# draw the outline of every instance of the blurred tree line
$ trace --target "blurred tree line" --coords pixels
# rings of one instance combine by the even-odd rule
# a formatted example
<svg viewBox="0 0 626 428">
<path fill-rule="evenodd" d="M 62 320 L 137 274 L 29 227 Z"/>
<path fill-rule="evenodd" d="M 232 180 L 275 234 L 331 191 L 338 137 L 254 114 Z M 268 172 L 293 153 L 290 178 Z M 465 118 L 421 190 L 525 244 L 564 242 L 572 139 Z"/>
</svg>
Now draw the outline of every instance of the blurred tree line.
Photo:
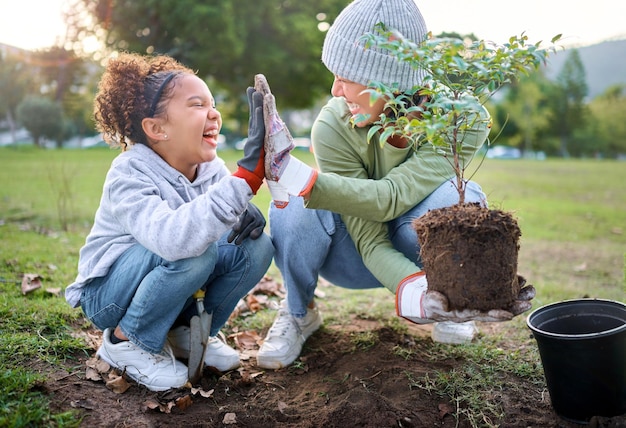
<svg viewBox="0 0 626 428">
<path fill-rule="evenodd" d="M 14 135 L 19 126 L 26 128 L 37 145 L 43 138 L 57 142 L 58 148 L 72 136 L 93 136 L 92 101 L 102 69 L 102 60 L 116 51 L 130 51 L 148 54 L 168 54 L 197 71 L 199 76 L 205 79 L 213 92 L 224 119 L 223 134 L 231 140 L 245 136 L 248 116 L 245 88 L 253 84 L 253 76 L 260 72 L 267 76 L 282 112 L 318 107 L 328 97 L 333 77 L 320 61 L 325 30 L 350 0 L 319 0 L 315 2 L 292 0 L 218 0 L 200 2 L 193 0 L 74 0 L 66 11 L 67 37 L 64 45 L 36 52 L 0 52 L 0 131 L 8 131 Z M 540 151 L 550 156 L 613 157 L 626 154 L 626 90 L 624 86 L 611 87 L 601 96 L 588 101 L 585 71 L 577 49 L 567 50 L 567 61 L 555 80 L 551 82 L 539 71 L 524 79 L 510 84 L 488 107 L 494 119 L 493 143 L 514 146 L 527 153 Z M 87 40 L 97 40 L 102 44 L 98 50 L 88 53 L 84 47 Z M 462 37 L 454 32 L 437 36 Z M 474 34 L 463 37 L 476 39 Z"/>
</svg>

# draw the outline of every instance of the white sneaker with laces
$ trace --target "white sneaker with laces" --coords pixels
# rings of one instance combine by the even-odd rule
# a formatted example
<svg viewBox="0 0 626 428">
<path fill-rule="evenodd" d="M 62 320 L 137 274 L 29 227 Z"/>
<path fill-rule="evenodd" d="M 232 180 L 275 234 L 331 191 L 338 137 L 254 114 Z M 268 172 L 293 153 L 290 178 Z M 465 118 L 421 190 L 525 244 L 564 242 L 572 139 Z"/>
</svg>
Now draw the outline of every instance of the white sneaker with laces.
<svg viewBox="0 0 626 428">
<path fill-rule="evenodd" d="M 240 362 L 239 353 L 225 343 L 220 336 L 210 337 L 208 343 L 204 359 L 204 365 L 213 367 L 222 372 L 230 371 L 240 366 Z M 180 326 L 171 330 L 168 334 L 168 340 L 173 350 L 174 354 L 177 358 L 188 359 L 190 351 L 190 328 L 186 326 Z"/>
<path fill-rule="evenodd" d="M 286 306 L 284 301 L 272 326 L 269 330 L 257 354 L 257 365 L 262 368 L 271 369 L 279 369 L 287 366 L 294 362 L 300 354 L 303 346 L 308 337 L 316 331 L 322 325 L 322 318 L 317 306 L 313 308 L 308 308 L 306 316 L 302 318 L 297 318 L 292 316 Z"/>
<path fill-rule="evenodd" d="M 131 379 L 153 391 L 162 391 L 183 386 L 188 381 L 188 368 L 181 362 L 177 360 L 167 342 L 160 354 L 152 354 L 140 348 L 127 340 L 114 345 L 110 340 L 112 329 L 106 329 L 103 333 L 103 341 L 96 355 L 114 367 L 124 371 Z"/>
</svg>

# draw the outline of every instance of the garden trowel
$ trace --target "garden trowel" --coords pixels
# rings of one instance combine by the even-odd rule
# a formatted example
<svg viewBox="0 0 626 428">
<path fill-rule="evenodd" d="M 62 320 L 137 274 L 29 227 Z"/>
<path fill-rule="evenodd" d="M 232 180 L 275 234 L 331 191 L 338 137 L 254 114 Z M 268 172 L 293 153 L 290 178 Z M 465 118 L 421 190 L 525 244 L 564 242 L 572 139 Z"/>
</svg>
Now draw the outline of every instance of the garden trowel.
<svg viewBox="0 0 626 428">
<path fill-rule="evenodd" d="M 196 302 L 197 310 L 198 314 L 193 316 L 190 321 L 190 352 L 188 362 L 188 373 L 189 381 L 193 384 L 198 382 L 201 377 L 204 363 L 204 355 L 208 344 L 211 324 L 213 316 L 205 311 L 204 304 L 205 291 L 201 288 L 192 295 Z"/>
</svg>

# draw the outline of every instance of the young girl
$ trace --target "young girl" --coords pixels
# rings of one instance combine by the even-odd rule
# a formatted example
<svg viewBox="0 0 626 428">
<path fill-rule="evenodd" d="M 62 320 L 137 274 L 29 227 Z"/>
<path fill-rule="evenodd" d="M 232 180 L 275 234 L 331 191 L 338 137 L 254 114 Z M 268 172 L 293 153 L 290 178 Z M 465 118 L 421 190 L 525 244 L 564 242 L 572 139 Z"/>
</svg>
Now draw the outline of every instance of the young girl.
<svg viewBox="0 0 626 428">
<path fill-rule="evenodd" d="M 248 88 L 250 110 L 249 137 L 236 172 L 231 175 L 216 150 L 222 119 L 209 88 L 193 71 L 166 56 L 145 57 L 134 54 L 123 54 L 109 62 L 100 82 L 94 105 L 97 125 L 109 145 L 122 147 L 122 152 L 113 162 L 105 180 L 102 197 L 93 226 L 80 253 L 77 279 L 66 289 L 66 299 L 74 307 L 80 306 L 91 322 L 105 333 L 97 355 L 151 390 L 160 391 L 182 386 L 188 379 L 188 368 L 174 357 L 188 358 L 190 349 L 189 320 L 196 312 L 192 294 L 202 287 L 206 292 L 204 303 L 206 310 L 214 314 L 204 363 L 225 371 L 239 366 L 238 353 L 216 337 L 239 301 L 264 276 L 275 252 L 271 240 L 263 232 L 265 218 L 250 201 L 262 183 L 264 131 L 261 95 Z"/>
</svg>

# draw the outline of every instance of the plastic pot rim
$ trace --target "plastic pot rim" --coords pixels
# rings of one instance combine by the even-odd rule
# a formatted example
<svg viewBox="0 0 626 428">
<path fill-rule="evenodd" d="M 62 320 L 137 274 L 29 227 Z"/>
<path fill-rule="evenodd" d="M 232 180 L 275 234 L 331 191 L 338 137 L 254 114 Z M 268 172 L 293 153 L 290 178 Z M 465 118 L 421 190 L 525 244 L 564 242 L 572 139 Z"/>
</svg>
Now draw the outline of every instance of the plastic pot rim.
<svg viewBox="0 0 626 428">
<path fill-rule="evenodd" d="M 583 298 L 579 299 L 572 299 L 560 301 L 548 304 L 534 310 L 527 316 L 526 323 L 530 330 L 543 336 L 553 338 L 578 340 L 585 339 L 595 339 L 599 337 L 607 336 L 626 331 L 626 304 L 616 300 L 592 298 Z M 620 307 L 625 311 L 625 316 L 623 324 L 612 329 L 606 330 L 599 332 L 576 334 L 567 334 L 550 332 L 533 325 L 532 321 L 542 313 L 560 306 L 568 306 L 586 303 L 595 303 L 593 302 L 608 304 L 612 306 Z"/>
</svg>

